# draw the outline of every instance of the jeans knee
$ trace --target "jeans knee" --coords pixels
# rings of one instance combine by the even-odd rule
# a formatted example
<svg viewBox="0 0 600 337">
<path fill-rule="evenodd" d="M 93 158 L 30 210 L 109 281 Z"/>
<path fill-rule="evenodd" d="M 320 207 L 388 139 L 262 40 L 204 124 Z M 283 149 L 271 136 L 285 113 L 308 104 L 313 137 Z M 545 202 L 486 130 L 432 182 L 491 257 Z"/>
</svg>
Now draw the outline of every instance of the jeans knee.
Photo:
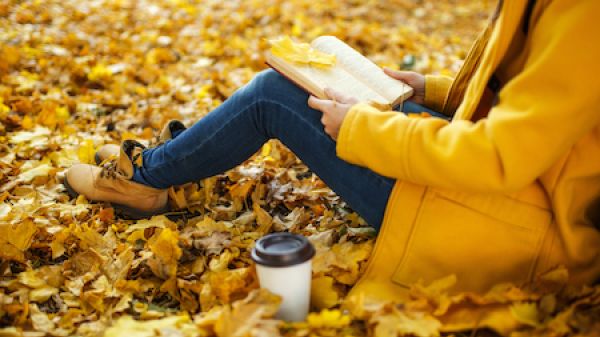
<svg viewBox="0 0 600 337">
<path fill-rule="evenodd" d="M 249 88 L 258 99 L 277 100 L 282 98 L 288 96 L 298 90 L 296 86 L 286 78 L 271 68 L 260 72 L 256 75 L 248 85 Z"/>
<path fill-rule="evenodd" d="M 287 79 L 273 69 L 268 69 L 260 72 L 254 77 L 250 84 L 252 86 L 257 88 L 259 92 L 263 93 L 267 93 L 275 91 L 283 85 L 287 85 Z"/>
</svg>

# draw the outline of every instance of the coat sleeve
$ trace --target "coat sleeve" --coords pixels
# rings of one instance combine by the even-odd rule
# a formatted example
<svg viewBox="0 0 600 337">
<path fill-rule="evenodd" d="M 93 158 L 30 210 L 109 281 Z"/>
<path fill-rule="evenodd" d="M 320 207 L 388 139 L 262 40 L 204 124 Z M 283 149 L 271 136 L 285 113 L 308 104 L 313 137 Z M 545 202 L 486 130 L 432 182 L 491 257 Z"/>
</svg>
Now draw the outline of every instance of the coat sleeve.
<svg viewBox="0 0 600 337">
<path fill-rule="evenodd" d="M 410 118 L 393 111 L 380 111 L 365 104 L 357 104 L 348 113 L 342 124 L 338 138 L 337 151 L 339 157 L 354 164 L 365 166 L 385 176 L 437 187 L 477 191 L 513 191 L 529 185 L 570 149 L 577 141 L 600 122 L 600 44 L 595 40 L 600 34 L 600 21 L 595 13 L 600 13 L 600 1 L 594 0 L 572 2 L 564 0 L 554 2 L 545 10 L 531 34 L 531 50 L 523 71 L 506 84 L 500 93 L 499 102 L 490 112 L 488 117 L 475 123 L 467 120 L 456 120 L 452 122 L 434 118 Z"/>
<path fill-rule="evenodd" d="M 453 79 L 449 77 L 445 76 L 437 75 L 427 75 L 425 78 L 425 92 L 424 105 L 431 109 L 435 111 L 442 112 L 446 98 Z"/>
</svg>

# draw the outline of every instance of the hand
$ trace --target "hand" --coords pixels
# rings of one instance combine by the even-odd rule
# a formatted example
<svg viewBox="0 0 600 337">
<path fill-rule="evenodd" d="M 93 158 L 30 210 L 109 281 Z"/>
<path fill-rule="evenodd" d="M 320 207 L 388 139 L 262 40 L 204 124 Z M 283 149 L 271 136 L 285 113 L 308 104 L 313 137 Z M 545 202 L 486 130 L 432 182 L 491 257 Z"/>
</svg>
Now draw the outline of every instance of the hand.
<svg viewBox="0 0 600 337">
<path fill-rule="evenodd" d="M 330 99 L 319 99 L 313 96 L 309 96 L 308 104 L 310 107 L 323 113 L 321 120 L 321 122 L 324 126 L 325 131 L 332 139 L 337 140 L 339 130 L 345 116 L 352 106 L 359 101 L 355 98 L 346 96 L 330 88 L 325 88 L 325 95 Z"/>
<path fill-rule="evenodd" d="M 384 71 L 387 75 L 395 79 L 403 82 L 407 84 L 413 88 L 413 94 L 410 100 L 418 104 L 424 104 L 425 94 L 425 77 L 421 74 L 415 72 L 409 71 L 396 71 L 385 67 Z"/>
</svg>

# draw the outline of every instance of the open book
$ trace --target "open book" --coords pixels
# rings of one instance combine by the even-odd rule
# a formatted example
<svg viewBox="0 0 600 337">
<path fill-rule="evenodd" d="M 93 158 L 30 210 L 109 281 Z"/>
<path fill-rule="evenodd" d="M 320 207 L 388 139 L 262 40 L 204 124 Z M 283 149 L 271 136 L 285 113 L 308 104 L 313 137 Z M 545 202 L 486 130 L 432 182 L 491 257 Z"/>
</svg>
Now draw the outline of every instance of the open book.
<svg viewBox="0 0 600 337">
<path fill-rule="evenodd" d="M 335 37 L 331 36 L 322 36 L 313 40 L 310 46 L 314 49 L 323 53 L 335 55 L 335 61 L 332 66 L 324 67 L 292 62 L 268 52 L 266 56 L 266 63 L 280 73 L 314 96 L 323 99 L 327 98 L 323 90 L 328 87 L 340 92 L 347 96 L 354 97 L 361 101 L 372 103 L 379 106 L 388 106 L 395 107 L 401 104 L 404 100 L 412 95 L 413 89 L 405 83 L 394 79 L 385 74 L 382 69 L 351 47 Z"/>
</svg>

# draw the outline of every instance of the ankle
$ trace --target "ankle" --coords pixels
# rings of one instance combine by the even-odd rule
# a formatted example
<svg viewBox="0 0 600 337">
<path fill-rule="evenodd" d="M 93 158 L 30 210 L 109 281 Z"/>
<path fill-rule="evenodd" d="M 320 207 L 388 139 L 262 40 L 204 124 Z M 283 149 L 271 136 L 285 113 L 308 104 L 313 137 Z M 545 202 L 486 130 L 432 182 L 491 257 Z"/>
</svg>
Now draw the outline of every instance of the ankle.
<svg viewBox="0 0 600 337">
<path fill-rule="evenodd" d="M 134 167 L 134 172 L 132 177 L 131 180 L 136 183 L 149 187 L 157 189 L 164 189 L 169 187 L 157 186 L 158 185 L 152 183 L 149 179 L 146 178 L 147 175 L 145 171 L 146 171 L 144 167 L 136 167 L 138 166 Z"/>
</svg>

